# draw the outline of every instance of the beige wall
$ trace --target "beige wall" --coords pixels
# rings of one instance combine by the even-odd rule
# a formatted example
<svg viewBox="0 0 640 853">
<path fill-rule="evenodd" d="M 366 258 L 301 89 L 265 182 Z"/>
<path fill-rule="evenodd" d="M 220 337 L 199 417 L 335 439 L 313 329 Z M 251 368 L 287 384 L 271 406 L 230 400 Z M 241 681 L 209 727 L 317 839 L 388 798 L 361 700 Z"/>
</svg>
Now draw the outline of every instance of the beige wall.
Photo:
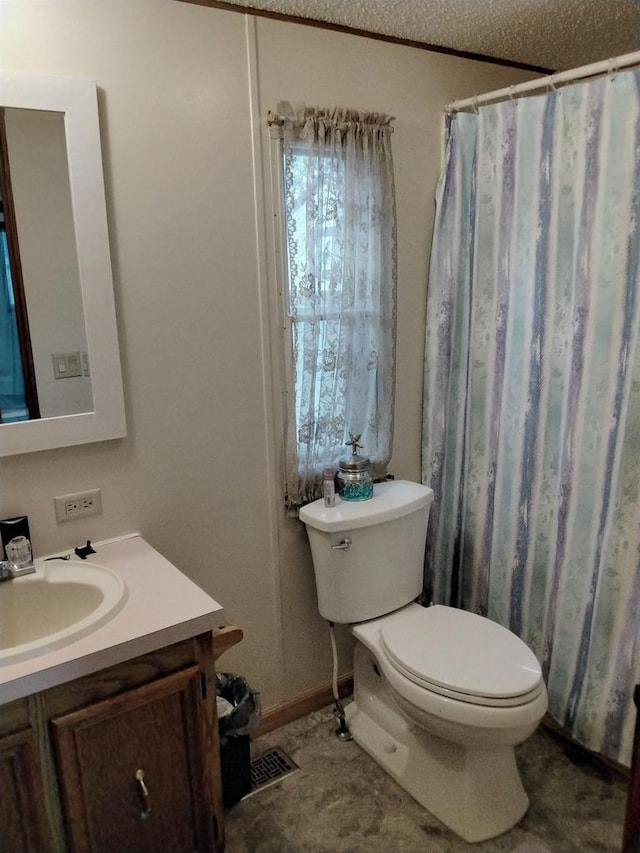
<svg viewBox="0 0 640 853">
<path fill-rule="evenodd" d="M 266 707 L 330 679 L 330 649 L 325 625 L 316 613 L 312 568 L 302 525 L 285 517 L 281 504 L 280 346 L 274 281 L 269 143 L 262 117 L 281 100 L 303 100 L 310 104 L 337 104 L 392 113 L 396 118 L 393 142 L 397 189 L 399 260 L 398 305 L 398 375 L 394 453 L 391 468 L 397 476 L 418 479 L 420 470 L 421 382 L 426 278 L 436 180 L 440 165 L 442 110 L 448 101 L 527 79 L 530 74 L 349 35 L 166 0 L 131 0 L 124 2 L 69 0 L 0 0 L 0 55 L 3 69 L 95 79 L 100 89 L 101 130 L 111 244 L 129 432 L 123 440 L 0 460 L 0 517 L 28 513 L 36 555 L 135 530 L 226 606 L 228 618 L 245 629 L 245 641 L 224 659 L 224 666 L 242 672 L 262 693 Z M 103 516 L 56 525 L 52 497 L 92 487 L 103 489 Z"/>
</svg>

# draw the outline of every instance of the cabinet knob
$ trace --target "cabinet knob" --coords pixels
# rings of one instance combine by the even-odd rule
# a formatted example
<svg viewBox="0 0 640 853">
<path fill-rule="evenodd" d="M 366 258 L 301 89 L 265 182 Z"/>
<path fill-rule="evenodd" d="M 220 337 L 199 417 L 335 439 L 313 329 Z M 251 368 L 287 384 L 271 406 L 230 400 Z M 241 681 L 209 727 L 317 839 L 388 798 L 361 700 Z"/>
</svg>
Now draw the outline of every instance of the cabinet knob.
<svg viewBox="0 0 640 853">
<path fill-rule="evenodd" d="M 145 820 L 151 817 L 151 808 L 149 791 L 144 781 L 144 772 L 141 768 L 136 771 L 135 777 L 139 784 L 143 807 L 141 810 L 140 815 L 141 819 Z"/>
</svg>

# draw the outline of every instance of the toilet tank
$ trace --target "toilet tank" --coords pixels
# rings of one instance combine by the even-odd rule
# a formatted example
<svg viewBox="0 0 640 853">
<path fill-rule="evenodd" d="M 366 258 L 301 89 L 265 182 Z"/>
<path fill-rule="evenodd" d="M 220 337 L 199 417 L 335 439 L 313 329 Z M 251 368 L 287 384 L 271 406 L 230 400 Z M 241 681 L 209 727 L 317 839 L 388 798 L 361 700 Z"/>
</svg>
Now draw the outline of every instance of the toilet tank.
<svg viewBox="0 0 640 853">
<path fill-rule="evenodd" d="M 434 492 L 429 488 L 413 482 L 398 480 L 374 485 L 373 499 L 363 501 L 337 502 L 336 507 L 326 507 L 322 499 L 301 508 L 299 517 L 305 524 L 311 548 L 316 580 L 319 611 L 325 619 L 339 623 L 359 622 L 389 613 L 414 600 L 421 593 L 423 582 L 424 552 L 429 511 Z"/>
</svg>

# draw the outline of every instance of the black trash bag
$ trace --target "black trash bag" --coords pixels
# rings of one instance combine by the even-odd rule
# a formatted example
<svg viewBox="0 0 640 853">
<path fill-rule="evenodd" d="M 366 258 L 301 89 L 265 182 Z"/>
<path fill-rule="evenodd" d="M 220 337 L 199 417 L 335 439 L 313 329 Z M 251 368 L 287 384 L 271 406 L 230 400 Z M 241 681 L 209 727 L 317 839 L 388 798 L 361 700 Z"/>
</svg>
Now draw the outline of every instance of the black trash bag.
<svg viewBox="0 0 640 853">
<path fill-rule="evenodd" d="M 218 713 L 218 722 L 220 745 L 220 758 L 224 808 L 229 808 L 239 802 L 251 789 L 250 746 L 250 732 L 258 726 L 260 719 L 259 694 L 250 688 L 247 682 L 243 677 L 230 673 L 217 673 L 216 678 L 216 696 L 226 701 L 225 709 Z"/>
<path fill-rule="evenodd" d="M 241 676 L 231 673 L 217 673 L 216 678 L 216 695 L 229 702 L 232 708 L 218 718 L 220 741 L 221 746 L 226 744 L 229 738 L 247 735 L 259 725 L 260 719 L 260 710 L 259 693 L 251 688 L 246 680 Z"/>
</svg>

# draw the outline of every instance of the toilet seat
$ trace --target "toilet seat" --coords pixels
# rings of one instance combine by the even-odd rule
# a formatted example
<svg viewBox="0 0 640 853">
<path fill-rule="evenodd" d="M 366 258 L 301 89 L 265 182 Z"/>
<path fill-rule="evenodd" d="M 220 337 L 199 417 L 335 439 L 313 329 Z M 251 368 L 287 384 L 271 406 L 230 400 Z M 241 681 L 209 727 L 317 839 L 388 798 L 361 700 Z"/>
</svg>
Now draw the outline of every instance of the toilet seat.
<svg viewBox="0 0 640 853">
<path fill-rule="evenodd" d="M 545 688 L 539 664 L 535 656 L 522 640 L 506 628 L 486 618 L 458 609 L 435 605 L 429 608 L 409 607 L 380 620 L 380 645 L 389 664 L 404 677 L 426 690 L 463 702 L 490 707 L 512 707 L 526 704 L 535 700 Z"/>
</svg>

